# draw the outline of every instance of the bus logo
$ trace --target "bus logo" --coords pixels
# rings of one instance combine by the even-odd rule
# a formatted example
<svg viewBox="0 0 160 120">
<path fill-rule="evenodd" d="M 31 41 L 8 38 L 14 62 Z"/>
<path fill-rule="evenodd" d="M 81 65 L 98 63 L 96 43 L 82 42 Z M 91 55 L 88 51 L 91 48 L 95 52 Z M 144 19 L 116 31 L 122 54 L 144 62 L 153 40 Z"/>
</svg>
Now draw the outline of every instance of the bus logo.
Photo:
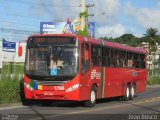
<svg viewBox="0 0 160 120">
<path fill-rule="evenodd" d="M 53 68 L 51 69 L 50 70 L 50 75 L 55 76 L 57 76 L 57 69 Z"/>
<path fill-rule="evenodd" d="M 101 79 L 101 74 L 102 73 L 98 72 L 94 69 L 91 73 L 91 80 L 96 79 Z"/>
</svg>

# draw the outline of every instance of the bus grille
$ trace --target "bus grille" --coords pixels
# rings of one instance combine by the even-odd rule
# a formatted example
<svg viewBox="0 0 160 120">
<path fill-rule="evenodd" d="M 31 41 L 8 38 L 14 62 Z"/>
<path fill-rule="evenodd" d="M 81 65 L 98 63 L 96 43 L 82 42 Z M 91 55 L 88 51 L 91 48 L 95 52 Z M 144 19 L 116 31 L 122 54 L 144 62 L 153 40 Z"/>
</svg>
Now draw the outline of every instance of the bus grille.
<svg viewBox="0 0 160 120">
<path fill-rule="evenodd" d="M 39 85 L 53 86 L 61 86 L 67 82 L 68 81 L 41 81 L 35 80 L 33 81 Z"/>
</svg>

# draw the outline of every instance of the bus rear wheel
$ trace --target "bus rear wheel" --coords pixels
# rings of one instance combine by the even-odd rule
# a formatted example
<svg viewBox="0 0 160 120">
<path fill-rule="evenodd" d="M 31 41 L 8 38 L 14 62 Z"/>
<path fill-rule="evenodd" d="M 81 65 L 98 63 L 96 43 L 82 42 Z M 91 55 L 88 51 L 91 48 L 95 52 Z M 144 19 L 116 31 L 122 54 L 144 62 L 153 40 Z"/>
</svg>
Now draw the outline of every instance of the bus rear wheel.
<svg viewBox="0 0 160 120">
<path fill-rule="evenodd" d="M 129 85 L 127 85 L 125 94 L 122 98 L 122 100 L 127 101 L 129 100 L 130 94 L 130 89 Z"/>
<path fill-rule="evenodd" d="M 97 87 L 95 86 L 93 86 L 90 93 L 90 99 L 84 102 L 84 106 L 87 107 L 94 107 L 96 103 L 97 95 Z"/>
<path fill-rule="evenodd" d="M 132 100 L 134 99 L 135 95 L 136 88 L 134 84 L 132 85 L 131 85 L 130 90 L 130 94 L 129 97 L 130 95 L 129 99 Z"/>
</svg>

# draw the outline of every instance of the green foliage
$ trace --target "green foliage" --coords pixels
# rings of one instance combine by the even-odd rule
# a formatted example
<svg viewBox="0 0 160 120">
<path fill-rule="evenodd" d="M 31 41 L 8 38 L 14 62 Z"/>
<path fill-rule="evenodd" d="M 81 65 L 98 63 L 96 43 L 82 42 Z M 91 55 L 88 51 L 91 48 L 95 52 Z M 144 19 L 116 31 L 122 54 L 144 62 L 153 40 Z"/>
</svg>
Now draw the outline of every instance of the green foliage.
<svg viewBox="0 0 160 120">
<path fill-rule="evenodd" d="M 24 65 L 22 64 L 12 64 L 12 74 L 23 74 L 24 69 Z M 7 63 L 8 64 L 3 64 L 2 70 L 2 74 L 11 74 L 11 64 Z"/>
<path fill-rule="evenodd" d="M 19 94 L 20 90 L 19 83 L 20 81 L 15 78 L 12 80 L 8 79 L 4 79 L 0 80 L 0 104 L 9 103 L 15 103 L 20 102 L 20 96 Z"/>
<path fill-rule="evenodd" d="M 123 44 L 129 45 L 135 47 L 139 45 L 142 41 L 142 39 L 138 38 L 131 34 L 125 34 L 121 36 L 116 38 L 109 38 L 105 37 L 101 39 L 103 39 L 111 42 L 117 42 Z"/>
<path fill-rule="evenodd" d="M 144 36 L 140 38 L 133 36 L 135 35 L 129 34 L 123 34 L 122 36 L 115 38 L 110 37 L 110 38 L 105 37 L 101 38 L 101 39 L 112 42 L 117 42 L 123 44 L 124 44 L 135 47 L 139 46 L 142 42 L 148 42 L 150 46 L 150 52 L 155 51 L 156 51 L 156 43 L 159 43 L 160 45 L 160 36 L 158 35 L 157 34 L 158 30 L 155 28 L 151 28 L 147 29 L 145 36 Z"/>
<path fill-rule="evenodd" d="M 147 83 L 149 85 L 155 85 L 159 84 L 160 86 L 160 77 L 158 76 L 152 76 L 148 78 Z"/>
<path fill-rule="evenodd" d="M 81 36 L 88 37 L 88 26 L 86 24 L 85 27 L 83 31 L 81 30 L 80 30 L 76 33 Z M 85 17 L 85 19 L 88 15 L 87 11 L 83 12 L 80 13 L 80 18 Z"/>
<path fill-rule="evenodd" d="M 24 68 L 23 64 L 12 64 L 12 74 L 13 74 L 11 78 L 11 64 L 7 63 L 4 63 L 2 68 L 2 72 L 0 80 L 0 104 L 9 103 L 15 103 L 20 102 L 20 98 L 19 93 L 20 92 L 19 87 L 19 83 L 21 78 L 24 71 L 24 69 L 23 71 Z"/>
<path fill-rule="evenodd" d="M 149 54 L 151 54 L 151 52 L 155 52 L 157 49 L 156 43 L 160 43 L 159 36 L 157 35 L 158 31 L 156 28 L 151 28 L 153 27 L 149 28 L 146 30 L 146 35 L 145 33 L 146 38 L 146 42 L 150 43 L 149 44 Z"/>
<path fill-rule="evenodd" d="M 82 32 L 81 30 L 77 32 L 78 35 L 88 37 L 88 27 L 86 25 L 85 28 Z"/>
<path fill-rule="evenodd" d="M 151 76 L 160 76 L 160 69 L 158 68 L 154 68 L 156 69 L 152 69 L 148 70 L 148 75 Z"/>
<path fill-rule="evenodd" d="M 87 17 L 87 11 L 83 12 L 80 13 L 80 18 L 83 17 Z"/>
</svg>

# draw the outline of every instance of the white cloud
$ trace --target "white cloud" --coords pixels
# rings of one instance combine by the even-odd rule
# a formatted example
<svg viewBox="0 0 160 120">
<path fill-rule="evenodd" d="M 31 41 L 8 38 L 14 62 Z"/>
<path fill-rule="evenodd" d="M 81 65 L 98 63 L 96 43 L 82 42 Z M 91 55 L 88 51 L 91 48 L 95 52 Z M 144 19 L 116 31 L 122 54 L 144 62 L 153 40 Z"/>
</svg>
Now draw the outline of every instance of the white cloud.
<svg viewBox="0 0 160 120">
<path fill-rule="evenodd" d="M 131 17 L 135 18 L 139 25 L 140 26 L 146 29 L 147 28 L 151 27 L 155 27 L 160 30 L 160 10 L 157 8 L 140 8 L 138 9 L 132 6 L 130 2 L 128 2 L 125 7 L 125 9 L 124 9 L 126 14 Z M 159 3 L 160 5 L 160 2 Z"/>
<path fill-rule="evenodd" d="M 81 9 L 80 7 L 60 7 L 48 6 L 49 2 L 50 3 L 53 5 L 68 6 L 79 6 L 81 3 L 81 1 L 75 0 L 66 0 L 68 1 L 62 0 L 48 0 L 48 2 L 46 2 L 42 0 L 35 0 L 35 3 L 43 4 L 39 6 L 32 5 L 29 12 L 33 14 L 35 16 L 43 16 L 44 14 L 44 17 L 49 16 L 53 20 L 55 19 L 66 20 L 68 17 L 73 19 L 76 17 L 78 17 Z M 92 17 L 90 17 L 88 18 L 100 25 L 104 24 L 111 25 L 115 24 L 116 23 L 116 19 L 115 17 L 118 13 L 120 8 L 120 4 L 119 0 L 86 0 L 87 4 L 95 4 L 95 7 L 89 8 L 88 9 L 89 13 L 92 14 L 92 13 L 96 16 Z M 101 13 L 104 13 L 105 11 L 105 14 L 101 15 Z"/>
<path fill-rule="evenodd" d="M 120 8 L 120 4 L 119 0 L 86 0 L 87 4 L 95 4 L 95 7 L 88 8 L 89 14 L 94 14 L 94 17 L 89 17 L 89 21 L 93 21 L 96 22 L 96 26 L 107 26 L 98 28 L 98 30 L 101 35 L 103 34 L 113 36 L 113 37 L 118 36 L 124 33 L 124 28 L 121 24 L 117 24 L 117 20 L 116 16 L 118 15 Z M 38 16 L 44 14 L 44 18 L 46 14 L 53 20 L 57 20 L 57 19 L 65 21 L 68 17 L 72 19 L 72 20 L 77 17 L 78 17 L 81 9 L 80 7 L 52 7 L 47 5 L 49 2 L 47 3 L 41 0 L 39 3 L 44 5 L 38 7 L 37 10 L 33 11 L 34 9 L 33 7 L 32 12 Z M 80 0 L 67 0 L 69 1 L 61 0 L 49 0 L 50 2 L 50 3 L 54 5 L 67 6 L 79 6 L 81 2 Z M 102 13 L 106 13 L 104 14 L 102 16 Z M 38 2 L 38 0 L 35 1 Z M 110 27 L 111 25 L 113 27 Z M 109 27 L 107 27 L 108 25 Z"/>
<path fill-rule="evenodd" d="M 160 1 L 158 1 L 157 6 L 157 8 L 160 8 Z"/>
<path fill-rule="evenodd" d="M 94 21 L 98 23 L 96 24 L 103 25 L 112 25 L 116 23 L 116 17 L 115 17 L 119 12 L 120 7 L 120 3 L 119 0 L 97 0 L 93 2 L 92 0 L 90 3 L 94 3 L 95 5 L 96 6 L 92 9 L 90 8 L 89 12 L 92 13 L 94 13 L 95 17 L 91 18 L 91 20 L 95 20 Z M 102 16 L 102 13 L 106 13 L 104 14 Z"/>
<path fill-rule="evenodd" d="M 117 24 L 113 26 L 109 26 L 101 27 L 97 29 L 98 35 L 102 36 L 113 37 L 117 37 L 123 35 L 126 31 L 123 25 L 121 24 Z"/>
</svg>

